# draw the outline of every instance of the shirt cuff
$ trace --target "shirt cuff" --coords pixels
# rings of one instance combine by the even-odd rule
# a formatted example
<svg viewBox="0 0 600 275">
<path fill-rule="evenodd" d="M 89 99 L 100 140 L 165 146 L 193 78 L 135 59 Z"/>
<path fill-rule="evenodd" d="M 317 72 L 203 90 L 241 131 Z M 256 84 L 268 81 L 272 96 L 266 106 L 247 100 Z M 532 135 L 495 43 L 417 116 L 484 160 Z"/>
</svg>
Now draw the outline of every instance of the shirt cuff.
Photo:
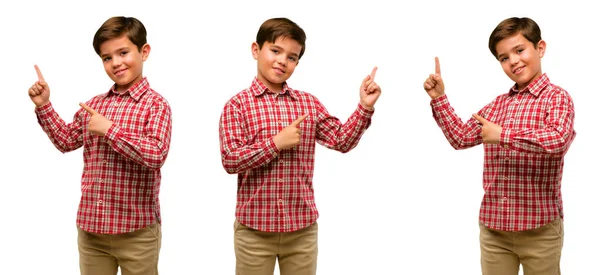
<svg viewBox="0 0 600 275">
<path fill-rule="evenodd" d="M 450 105 L 447 97 L 445 93 L 444 95 L 443 95 L 431 100 L 430 104 L 433 109 L 448 109 Z"/>
<path fill-rule="evenodd" d="M 109 143 L 114 142 L 118 137 L 121 130 L 121 128 L 117 125 L 114 123 L 113 123 L 104 136 L 104 139 Z"/>
<path fill-rule="evenodd" d="M 500 135 L 499 145 L 504 148 L 507 149 L 511 148 L 510 147 L 512 137 L 511 136 L 511 131 L 512 130 L 503 128 L 503 129 Z"/>
<path fill-rule="evenodd" d="M 359 102 L 357 110 L 362 117 L 371 118 L 374 112 L 374 108 L 370 110 L 365 107 L 361 104 Z"/>
<path fill-rule="evenodd" d="M 52 105 L 49 101 L 48 103 L 40 107 L 36 107 L 35 110 L 36 115 L 41 119 L 49 118 L 53 112 L 53 110 L 54 110 Z"/>
</svg>

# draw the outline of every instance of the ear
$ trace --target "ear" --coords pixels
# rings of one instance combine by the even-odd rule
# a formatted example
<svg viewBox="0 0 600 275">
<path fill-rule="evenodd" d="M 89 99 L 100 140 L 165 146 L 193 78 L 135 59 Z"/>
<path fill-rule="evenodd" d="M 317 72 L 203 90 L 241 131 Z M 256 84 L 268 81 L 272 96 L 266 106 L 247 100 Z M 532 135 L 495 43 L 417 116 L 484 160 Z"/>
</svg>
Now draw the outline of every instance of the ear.
<svg viewBox="0 0 600 275">
<path fill-rule="evenodd" d="M 542 58 L 544 56 L 546 47 L 546 42 L 544 40 L 540 40 L 537 45 L 537 50 L 539 54 L 539 57 Z"/>
<path fill-rule="evenodd" d="M 251 46 L 251 49 L 253 57 L 255 60 L 258 59 L 258 56 L 260 49 L 259 45 L 255 42 L 253 42 Z"/>
<path fill-rule="evenodd" d="M 146 61 L 149 55 L 151 48 L 149 44 L 144 44 L 141 49 L 142 59 L 144 61 Z"/>
</svg>

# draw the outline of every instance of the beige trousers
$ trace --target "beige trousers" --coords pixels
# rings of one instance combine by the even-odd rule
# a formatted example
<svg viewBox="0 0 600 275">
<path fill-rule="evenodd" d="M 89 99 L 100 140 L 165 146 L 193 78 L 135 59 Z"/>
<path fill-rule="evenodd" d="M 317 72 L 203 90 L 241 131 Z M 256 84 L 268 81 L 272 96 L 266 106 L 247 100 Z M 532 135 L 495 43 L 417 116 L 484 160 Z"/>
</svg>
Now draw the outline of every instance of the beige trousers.
<svg viewBox="0 0 600 275">
<path fill-rule="evenodd" d="M 519 266 L 523 265 L 523 275 L 560 275 L 560 261 L 563 244 L 563 222 L 561 217 L 537 229 L 514 232 L 493 230 L 488 228 L 480 223 L 480 240 L 482 275 L 517 275 L 519 270 Z"/>
<path fill-rule="evenodd" d="M 111 235 L 90 233 L 78 228 L 78 243 L 80 259 L 80 270 L 82 275 L 116 275 L 118 266 L 121 270 L 121 275 L 158 275 L 158 261 L 161 244 L 161 225 L 156 223 L 144 228 L 128 233 Z"/>
<path fill-rule="evenodd" d="M 316 275 L 318 247 L 317 243 L 318 227 L 317 222 L 307 227 L 294 232 L 282 233 L 264 232 L 251 229 L 236 220 L 234 224 L 234 244 L 236 259 L 236 275 L 273 275 L 276 259 L 279 263 L 280 275 Z"/>
</svg>

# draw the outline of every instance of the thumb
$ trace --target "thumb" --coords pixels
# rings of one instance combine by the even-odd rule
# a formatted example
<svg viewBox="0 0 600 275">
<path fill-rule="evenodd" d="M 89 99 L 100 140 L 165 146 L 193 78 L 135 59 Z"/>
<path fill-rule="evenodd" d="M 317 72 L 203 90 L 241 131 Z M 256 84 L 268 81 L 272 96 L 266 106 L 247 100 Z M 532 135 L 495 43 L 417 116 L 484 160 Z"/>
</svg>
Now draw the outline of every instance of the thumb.
<svg viewBox="0 0 600 275">
<path fill-rule="evenodd" d="M 482 124 L 485 124 L 489 122 L 484 118 L 478 115 L 478 114 L 474 114 L 472 115 L 473 117 L 474 118 Z"/>
<path fill-rule="evenodd" d="M 88 106 L 83 103 L 79 103 L 79 107 L 80 106 L 85 110 L 91 115 L 99 114 L 98 113 L 98 112 Z"/>
<path fill-rule="evenodd" d="M 290 124 L 291 126 L 295 126 L 295 127 L 299 126 L 299 125 L 308 115 L 309 114 L 304 114 L 304 115 L 300 117 Z"/>
</svg>

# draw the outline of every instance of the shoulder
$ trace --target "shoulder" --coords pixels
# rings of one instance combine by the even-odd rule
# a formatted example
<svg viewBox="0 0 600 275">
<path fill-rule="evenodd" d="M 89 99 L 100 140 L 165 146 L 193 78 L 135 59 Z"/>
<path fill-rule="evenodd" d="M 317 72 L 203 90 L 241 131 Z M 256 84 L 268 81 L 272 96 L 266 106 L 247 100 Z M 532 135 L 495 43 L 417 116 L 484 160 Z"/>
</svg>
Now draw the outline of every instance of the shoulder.
<svg viewBox="0 0 600 275">
<path fill-rule="evenodd" d="M 224 109 L 233 108 L 239 109 L 248 104 L 250 100 L 252 100 L 255 95 L 251 93 L 250 89 L 247 88 L 239 92 L 226 101 Z"/>
<path fill-rule="evenodd" d="M 169 102 L 167 100 L 163 95 L 156 91 L 151 88 L 150 87 L 146 93 L 145 93 L 144 97 L 148 100 L 156 104 L 162 105 L 169 106 Z"/>
</svg>

